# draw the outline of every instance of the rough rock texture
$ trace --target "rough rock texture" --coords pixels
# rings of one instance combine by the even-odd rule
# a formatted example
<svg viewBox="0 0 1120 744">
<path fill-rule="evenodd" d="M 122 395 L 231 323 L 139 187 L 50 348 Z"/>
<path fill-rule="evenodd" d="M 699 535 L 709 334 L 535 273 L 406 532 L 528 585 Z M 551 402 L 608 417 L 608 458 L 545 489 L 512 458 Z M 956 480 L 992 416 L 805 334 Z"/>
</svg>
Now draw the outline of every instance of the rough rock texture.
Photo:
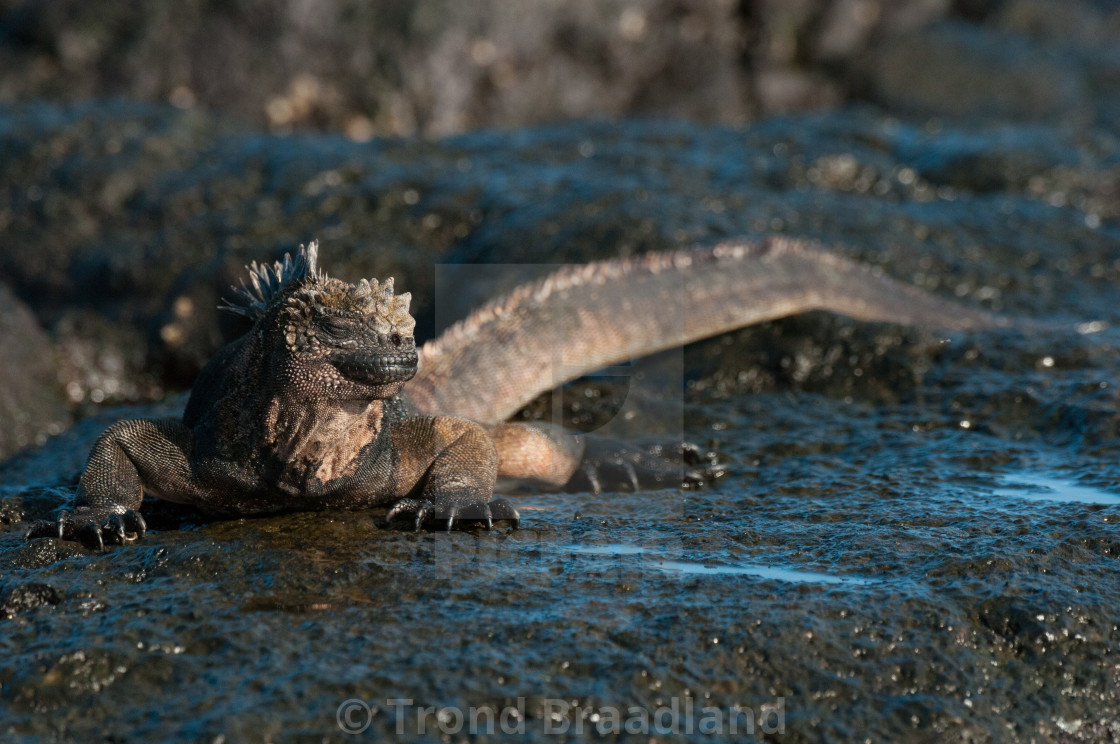
<svg viewBox="0 0 1120 744">
<path fill-rule="evenodd" d="M 944 132 L 858 112 L 767 121 L 747 131 L 652 123 L 584 124 L 507 134 L 482 132 L 432 144 L 400 139 L 356 144 L 337 137 L 270 137 L 168 107 L 81 104 L 0 109 L 0 145 L 9 164 L 0 175 L 0 192 L 9 206 L 0 216 L 12 241 L 0 255 L 0 270 L 73 360 L 75 401 L 128 402 L 157 396 L 165 386 L 187 388 L 210 353 L 241 327 L 217 317 L 218 300 L 249 261 L 276 257 L 313 236 L 323 240 L 324 254 L 343 276 L 393 276 L 414 294 L 419 340 L 463 314 L 486 295 L 459 287 L 434 302 L 434 263 L 554 263 L 777 232 L 814 237 L 936 291 L 949 265 L 975 275 L 958 280 L 960 297 L 974 292 L 996 309 L 1026 312 L 1041 300 L 1051 310 L 1078 293 L 1077 273 L 1095 265 L 1096 278 L 1114 277 L 1112 237 L 1096 228 L 1118 211 L 1115 139 L 1103 133 L 1086 135 L 1030 126 L 981 125 Z M 1053 278 L 1035 279 L 1030 267 L 1070 244 L 1079 246 Z M 983 257 L 1009 265 L 996 286 L 985 288 L 975 261 Z M 1040 281 L 1039 295 L 1020 305 L 1004 289 Z M 963 230 L 976 242 L 965 259 L 953 258 Z M 1019 246 L 1007 245 L 1007 229 L 1024 231 Z M 983 195 L 963 206 L 955 203 L 957 193 Z M 1057 223 L 1047 210 L 1071 204 Z"/>
<path fill-rule="evenodd" d="M 70 412 L 64 400 L 54 348 L 32 313 L 4 284 L 0 282 L 0 338 L 4 347 L 0 351 L 0 423 L 0 459 L 9 456 L 21 448 L 42 443 L 49 434 L 57 434 L 70 423 Z"/>
<path fill-rule="evenodd" d="M 458 3 L 288 4 L 264 23 L 258 3 L 93 5 L 62 0 L 0 4 L 0 95 L 17 104 L 0 109 L 0 277 L 53 339 L 59 366 L 13 379 L 47 388 L 56 378 L 84 418 L 55 438 L 0 464 L 0 737 L 7 741 L 353 741 L 343 726 L 370 722 L 366 737 L 390 739 L 399 724 L 390 700 L 413 700 L 399 725 L 416 738 L 465 738 L 448 706 L 518 710 L 527 741 L 594 738 L 602 707 L 741 706 L 788 741 L 1102 742 L 1120 739 L 1116 662 L 1120 541 L 1120 104 L 1114 3 L 1049 0 L 750 2 L 702 5 L 573 3 L 576 33 L 549 33 L 559 2 L 510 22 L 485 2 L 457 42 Z M 570 385 L 521 412 L 615 434 L 677 436 L 718 447 L 729 475 L 705 491 L 515 496 L 525 526 L 512 534 L 401 534 L 370 512 L 213 522 L 172 504 L 144 503 L 149 537 L 101 556 L 50 540 L 23 542 L 23 521 L 46 517 L 70 496 L 93 439 L 118 418 L 175 415 L 202 360 L 238 327 L 219 323 L 213 306 L 242 267 L 318 236 L 332 271 L 346 278 L 393 275 L 414 297 L 423 338 L 499 289 L 553 264 L 770 233 L 815 238 L 894 277 L 987 310 L 1063 324 L 1069 330 L 942 334 L 813 313 L 749 329 Z M 372 132 L 440 132 L 487 124 L 519 125 L 540 116 L 666 112 L 728 122 L 779 108 L 852 96 L 884 106 L 758 120 L 748 128 L 642 121 L 559 124 L 512 132 L 480 131 L 438 141 L 363 139 Z M 655 40 L 648 57 L 615 58 L 626 34 Z M 95 94 L 141 97 L 149 102 L 43 103 Z M 694 89 L 668 103 L 635 93 Z M 28 315 L 8 310 L 0 321 L 35 329 Z M 483 727 L 476 741 L 505 741 L 500 731 Z M 690 57 L 712 73 L 698 81 Z"/>
<path fill-rule="evenodd" d="M 519 496 L 524 529 L 508 534 L 412 535 L 386 529 L 376 513 L 209 522 L 197 513 L 155 501 L 142 507 L 152 531 L 143 543 L 98 556 L 50 540 L 24 543 L 20 521 L 44 517 L 71 492 L 87 448 L 112 419 L 175 412 L 183 398 L 137 409 L 109 409 L 0 467 L 0 607 L 10 650 L 0 667 L 5 736 L 81 741 L 113 734 L 174 740 L 343 741 L 338 705 L 353 697 L 378 708 L 369 729 L 384 737 L 397 730 L 391 699 L 412 699 L 416 706 L 523 708 L 527 740 L 551 741 L 547 722 L 592 727 L 599 706 L 742 705 L 795 741 L 870 739 L 1097 741 L 1118 737 L 1115 674 L 1120 433 L 1117 332 L 1078 333 L 1078 322 L 1120 322 L 1119 142 L 1107 132 L 985 122 L 931 128 L 864 111 L 769 120 L 747 130 L 658 123 L 575 124 L 504 134 L 482 132 L 435 143 L 383 140 L 364 145 L 329 136 L 269 136 L 171 108 L 107 105 L 21 107 L 0 112 L 7 231 L 18 239 L 0 257 L 0 268 L 67 347 L 74 319 L 106 330 L 100 346 L 131 359 L 130 338 L 146 338 L 145 371 L 168 385 L 185 376 L 219 339 L 210 308 L 245 260 L 270 256 L 316 234 L 339 276 L 397 274 L 398 287 L 412 289 L 428 328 L 510 281 L 505 271 L 477 263 L 574 261 L 773 231 L 810 237 L 936 293 L 1008 314 L 1067 323 L 1069 331 L 940 334 L 811 314 L 730 335 L 539 399 L 524 416 L 562 415 L 570 425 L 618 433 L 678 435 L 718 446 L 730 473 L 707 491 Z M 454 720 L 408 708 L 405 731 L 453 729 Z"/>
</svg>

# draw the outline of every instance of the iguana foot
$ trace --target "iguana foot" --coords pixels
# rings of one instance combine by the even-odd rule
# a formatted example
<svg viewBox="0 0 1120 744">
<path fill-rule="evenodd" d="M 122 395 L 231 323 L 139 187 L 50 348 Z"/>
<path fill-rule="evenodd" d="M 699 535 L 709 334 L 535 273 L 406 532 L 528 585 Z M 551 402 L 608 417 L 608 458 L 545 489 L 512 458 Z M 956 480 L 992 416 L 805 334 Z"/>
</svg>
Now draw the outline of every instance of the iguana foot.
<svg viewBox="0 0 1120 744">
<path fill-rule="evenodd" d="M 565 491 L 590 491 L 596 494 L 611 490 L 638 490 L 670 487 L 692 489 L 708 484 L 726 474 L 726 468 L 719 464 L 716 454 L 687 442 L 654 445 L 644 448 L 602 437 L 586 436 L 584 455 L 578 468 L 564 487 Z"/>
<path fill-rule="evenodd" d="M 25 534 L 25 539 L 54 538 L 69 541 L 75 541 L 92 550 L 101 551 L 108 545 L 118 545 L 138 540 L 145 535 L 147 527 L 142 515 L 137 510 L 128 510 L 122 513 L 112 513 L 99 524 L 93 517 L 93 513 L 88 508 L 80 507 L 72 514 L 65 510 L 61 511 L 57 521 L 37 520 L 31 524 Z"/>
<path fill-rule="evenodd" d="M 449 532 L 455 523 L 468 524 L 475 522 L 485 522 L 488 530 L 493 529 L 494 520 L 506 520 L 511 522 L 514 529 L 519 528 L 520 520 L 519 512 L 506 499 L 498 497 L 488 502 L 470 501 L 461 504 L 451 500 L 446 504 L 438 506 L 433 501 L 426 499 L 405 498 L 398 501 L 387 511 L 386 520 L 390 523 L 402 516 L 414 518 L 414 530 L 419 531 L 427 524 L 438 524 Z"/>
</svg>

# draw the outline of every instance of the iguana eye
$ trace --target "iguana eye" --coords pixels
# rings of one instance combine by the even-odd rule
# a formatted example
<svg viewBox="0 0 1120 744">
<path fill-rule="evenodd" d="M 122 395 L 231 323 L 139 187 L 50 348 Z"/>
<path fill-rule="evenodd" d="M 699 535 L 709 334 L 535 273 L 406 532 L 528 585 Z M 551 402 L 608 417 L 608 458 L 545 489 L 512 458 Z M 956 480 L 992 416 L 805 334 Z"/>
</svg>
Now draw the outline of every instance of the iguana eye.
<svg viewBox="0 0 1120 744">
<path fill-rule="evenodd" d="M 329 317 L 324 320 L 323 325 L 324 329 L 330 333 L 336 335 L 344 335 L 350 332 L 350 325 L 340 318 Z"/>
</svg>

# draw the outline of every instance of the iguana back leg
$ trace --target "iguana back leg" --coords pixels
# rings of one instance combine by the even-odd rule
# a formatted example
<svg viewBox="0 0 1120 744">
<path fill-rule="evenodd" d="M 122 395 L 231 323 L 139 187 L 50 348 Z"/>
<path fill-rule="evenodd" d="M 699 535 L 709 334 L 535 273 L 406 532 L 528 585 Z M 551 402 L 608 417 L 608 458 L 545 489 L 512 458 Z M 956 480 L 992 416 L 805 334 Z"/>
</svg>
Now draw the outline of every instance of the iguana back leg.
<svg viewBox="0 0 1120 744">
<path fill-rule="evenodd" d="M 601 436 L 571 432 L 560 427 L 542 423 L 503 423 L 486 427 L 496 447 L 499 465 L 498 478 L 507 482 L 531 481 L 570 491 L 640 490 L 648 488 L 691 487 L 716 479 L 725 473 L 711 453 L 704 453 L 692 444 L 678 443 L 672 446 L 655 446 L 647 449 Z"/>
<path fill-rule="evenodd" d="M 403 420 L 395 425 L 391 434 L 399 459 L 396 475 L 396 494 L 401 497 L 389 510 L 387 518 L 390 522 L 401 516 L 412 516 L 418 531 L 425 523 L 438 522 L 450 529 L 455 521 L 476 520 L 485 521 L 490 528 L 494 520 L 510 520 L 517 526 L 521 517 L 506 499 L 491 499 L 497 476 L 497 454 L 493 442 L 482 426 L 469 420 L 440 416 L 422 416 Z"/>
<path fill-rule="evenodd" d="M 139 510 L 145 490 L 169 500 L 187 503 L 196 501 L 203 492 L 191 470 L 189 460 L 192 444 L 192 434 L 179 420 L 167 418 L 120 421 L 108 428 L 95 443 L 78 486 L 73 512 L 62 511 L 57 522 L 36 521 L 27 532 L 27 538 L 56 536 L 65 539 L 74 539 L 92 548 L 102 549 L 105 543 L 121 543 L 143 536 L 146 526 Z"/>
</svg>

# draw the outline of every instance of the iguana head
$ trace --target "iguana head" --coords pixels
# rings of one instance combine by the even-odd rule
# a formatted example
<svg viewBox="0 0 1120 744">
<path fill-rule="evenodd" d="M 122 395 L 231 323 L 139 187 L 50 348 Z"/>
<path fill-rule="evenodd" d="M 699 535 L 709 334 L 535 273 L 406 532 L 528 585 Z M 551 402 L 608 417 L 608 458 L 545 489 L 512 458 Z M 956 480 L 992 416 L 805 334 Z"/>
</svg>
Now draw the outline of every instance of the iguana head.
<svg viewBox="0 0 1120 744">
<path fill-rule="evenodd" d="M 248 267 L 250 284 L 235 289 L 236 296 L 222 308 L 256 320 L 252 333 L 258 334 L 266 374 L 295 398 L 341 400 L 386 398 L 396 394 L 416 372 L 418 359 L 413 334 L 415 322 L 408 312 L 410 293 L 394 294 L 393 280 L 362 280 L 356 285 L 328 277 L 317 268 L 317 242 L 302 246 L 294 259 L 286 254 L 284 260 L 271 266 L 254 264 Z"/>
</svg>

